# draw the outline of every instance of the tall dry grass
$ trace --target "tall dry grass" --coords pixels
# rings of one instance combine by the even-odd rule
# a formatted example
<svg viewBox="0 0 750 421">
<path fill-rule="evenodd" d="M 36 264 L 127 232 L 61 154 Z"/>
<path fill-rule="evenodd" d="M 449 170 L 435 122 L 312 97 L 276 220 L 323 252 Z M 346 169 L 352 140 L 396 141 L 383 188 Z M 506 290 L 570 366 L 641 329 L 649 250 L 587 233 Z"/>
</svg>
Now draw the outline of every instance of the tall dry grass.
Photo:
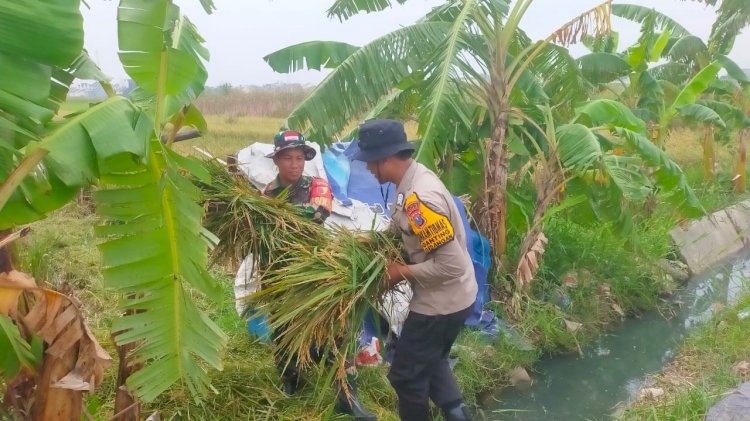
<svg viewBox="0 0 750 421">
<path fill-rule="evenodd" d="M 684 127 L 679 127 L 672 130 L 667 138 L 665 146 L 668 154 L 684 169 L 702 166 L 703 154 L 702 146 L 703 134 L 700 130 Z M 722 166 L 733 164 L 735 144 L 731 142 L 725 145 L 717 142 L 715 146 L 717 155 L 717 161 Z"/>
<path fill-rule="evenodd" d="M 273 141 L 273 137 L 285 123 L 285 119 L 291 112 L 310 92 L 312 88 L 296 85 L 278 85 L 259 87 L 233 87 L 226 85 L 208 89 L 195 103 L 204 115 L 208 124 L 208 131 L 200 138 L 181 142 L 175 145 L 175 149 L 182 153 L 196 155 L 196 146 L 222 159 L 253 143 L 260 142 L 269 143 Z M 406 122 L 406 131 L 410 139 L 416 139 L 417 125 L 413 122 Z M 347 133 L 356 127 L 357 122 L 353 122 L 342 131 Z M 334 142 L 339 139 L 329 139 Z M 293 130 L 298 128 L 288 127 Z M 309 139 L 315 141 L 319 139 Z"/>
<path fill-rule="evenodd" d="M 198 153 L 195 147 L 201 148 L 216 157 L 223 159 L 256 142 L 271 143 L 275 134 L 279 131 L 284 122 L 284 118 L 270 117 L 246 116 L 240 117 L 220 115 L 205 115 L 209 130 L 202 137 L 177 143 L 173 146 L 179 153 L 194 155 Z"/>
<path fill-rule="evenodd" d="M 243 117 L 247 116 L 284 118 L 308 95 L 312 88 L 296 85 L 278 85 L 259 87 L 252 86 L 239 88 L 226 86 L 208 89 L 196 102 L 199 109 L 206 115 L 218 115 L 234 117 Z"/>
</svg>

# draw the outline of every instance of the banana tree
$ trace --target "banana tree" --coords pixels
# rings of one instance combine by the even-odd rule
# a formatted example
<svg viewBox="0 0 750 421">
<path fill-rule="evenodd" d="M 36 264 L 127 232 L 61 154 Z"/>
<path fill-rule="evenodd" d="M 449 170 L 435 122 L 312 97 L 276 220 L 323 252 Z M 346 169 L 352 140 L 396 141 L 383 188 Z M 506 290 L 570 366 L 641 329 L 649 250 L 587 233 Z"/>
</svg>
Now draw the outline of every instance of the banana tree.
<svg viewBox="0 0 750 421">
<path fill-rule="evenodd" d="M 150 401 L 178 382 L 198 397 L 208 389 L 207 366 L 221 368 L 220 352 L 226 341 L 224 334 L 194 303 L 193 291 L 218 300 L 222 294 L 219 287 L 206 270 L 207 252 L 215 238 L 201 227 L 202 210 L 197 191 L 189 179 L 208 177 L 198 162 L 178 155 L 159 140 L 165 127 L 171 123 L 170 140 L 182 124 L 202 124 L 199 114 L 190 103 L 202 90 L 207 76 L 203 63 L 208 55 L 194 27 L 171 1 L 121 0 L 118 15 L 118 31 L 121 60 L 127 73 L 140 85 L 137 101 L 117 96 L 108 88 L 109 98 L 85 110 L 58 120 L 53 120 L 75 75 L 102 76 L 84 54 L 82 18 L 77 0 L 48 3 L 19 3 L 0 10 L 0 133 L 0 229 L 8 229 L 37 220 L 68 203 L 82 186 L 98 186 L 94 199 L 103 223 L 94 229 L 99 237 L 106 286 L 117 293 L 123 316 L 114 321 L 114 337 L 119 346 L 133 345 L 133 349 L 121 359 L 122 366 L 141 367 L 127 379 L 127 389 L 140 399 Z M 207 11 L 213 9 L 210 0 L 201 0 Z M 38 393 L 46 393 L 47 384 L 39 383 Z M 48 359 L 52 344 L 44 344 Z M 69 419 L 80 419 L 80 414 L 71 414 Z"/>
<path fill-rule="evenodd" d="M 680 111 L 682 119 L 689 123 L 693 123 L 697 122 L 703 133 L 702 145 L 703 153 L 703 174 L 705 179 L 711 179 L 714 177 L 716 168 L 716 149 L 715 134 L 717 129 L 724 130 L 727 126 L 723 118 L 713 109 L 701 103 L 685 105 Z"/>
<path fill-rule="evenodd" d="M 26 3 L 9 5 L 0 12 L 0 68 L 0 145 L 0 228 L 8 232 L 18 225 L 34 221 L 67 203 L 81 186 L 91 183 L 100 170 L 96 160 L 137 159 L 138 146 L 128 134 L 139 117 L 126 101 L 108 101 L 73 117 L 57 122 L 53 121 L 74 77 L 95 77 L 100 75 L 83 50 L 83 29 L 78 1 L 47 3 Z M 35 339 L 33 332 L 40 333 L 36 322 L 31 323 L 27 312 L 33 300 L 41 304 L 47 293 L 31 298 L 21 290 L 41 292 L 21 274 L 14 272 L 5 242 L 10 236 L 5 236 L 0 252 L 3 256 L 2 278 L 3 328 L 0 332 L 1 353 L 6 364 L 2 372 L 6 387 L 4 405 L 23 409 L 38 419 L 80 419 L 81 395 L 72 382 L 66 385 L 52 383 L 72 372 L 77 365 L 76 354 L 84 357 L 88 352 L 79 347 L 55 348 L 54 338 Z M 112 136 L 88 131 L 104 121 L 110 121 L 126 129 L 124 134 Z M 60 315 L 54 311 L 34 315 L 37 320 L 55 321 Z M 87 329 L 79 314 L 70 326 L 80 333 Z M 30 347 L 39 349 L 34 359 L 28 351 Z M 102 380 L 90 380 L 89 391 Z M 25 367 L 22 371 L 7 368 L 12 367 Z"/>
<path fill-rule="evenodd" d="M 492 130 L 488 146 L 488 163 L 485 169 L 485 187 L 487 192 L 485 202 L 488 216 L 485 228 L 494 244 L 497 264 L 506 247 L 508 155 L 506 138 L 508 129 L 511 96 L 516 88 L 522 88 L 518 83 L 524 75 L 533 65 L 536 60 L 553 61 L 561 51 L 548 43 L 554 42 L 566 45 L 580 40 L 586 33 L 589 27 L 597 37 L 610 32 L 611 1 L 605 2 L 575 18 L 553 33 L 546 40 L 530 45 L 517 54 L 512 49 L 512 42 L 521 19 L 533 1 L 518 1 L 500 30 L 500 21 L 488 22 L 484 25 L 483 36 L 489 40 L 490 51 L 494 51 L 496 59 L 489 62 L 489 86 L 484 86 Z M 506 51 L 512 54 L 506 61 Z"/>
<path fill-rule="evenodd" d="M 743 193 L 747 190 L 747 139 L 750 134 L 750 85 L 746 85 L 734 90 L 733 102 L 742 114 L 734 113 L 737 118 L 738 123 L 734 123 L 735 119 L 731 119 L 732 123 L 739 127 L 739 132 L 737 136 L 737 155 L 735 169 L 735 175 L 733 178 L 735 185 L 735 191 Z"/>
<path fill-rule="evenodd" d="M 714 84 L 711 88 L 711 93 L 715 99 L 702 100 L 698 103 L 712 110 L 725 122 L 725 127 L 719 129 L 716 137 L 726 143 L 730 142 L 732 137 L 736 137 L 736 154 L 735 167 L 732 179 L 736 192 L 744 192 L 746 188 L 746 141 L 747 131 L 750 126 L 750 101 L 748 101 L 750 90 L 748 85 L 743 86 L 733 80 L 725 80 Z"/>
<path fill-rule="evenodd" d="M 612 8 L 612 14 L 641 23 L 641 32 L 637 43 L 621 52 L 616 51 L 619 44 L 605 38 L 584 40 L 591 53 L 578 58 L 583 73 L 588 80 L 611 91 L 618 99 L 627 104 L 640 115 L 644 117 L 655 115 L 654 104 L 660 103 L 665 92 L 665 69 L 671 69 L 672 62 L 657 66 L 652 66 L 661 60 L 673 37 L 679 37 L 689 34 L 681 25 L 667 16 L 645 7 L 633 5 L 615 4 Z M 685 82 L 670 78 L 666 80 L 673 84 Z M 613 84 L 620 83 L 619 91 L 614 90 Z"/>
<path fill-rule="evenodd" d="M 696 102 L 715 80 L 722 67 L 719 62 L 715 61 L 701 71 L 687 83 L 672 102 L 668 104 L 664 98 L 656 109 L 659 116 L 656 143 L 663 147 L 669 132 L 670 126 L 678 116 L 702 124 L 706 127 L 714 126 L 725 127 L 725 123 L 715 111 Z M 704 148 L 704 155 L 712 154 L 712 148 Z M 708 141 L 713 142 L 712 138 Z M 711 158 L 703 158 L 708 160 Z"/>
<path fill-rule="evenodd" d="M 675 84 L 682 84 L 694 76 L 713 61 L 719 61 L 730 77 L 742 82 L 748 82 L 747 76 L 737 63 L 728 57 L 736 38 L 744 27 L 750 23 L 750 11 L 745 3 L 731 1 L 722 3 L 707 43 L 687 30 L 669 17 L 656 11 L 639 5 L 619 4 L 613 6 L 613 14 L 643 25 L 641 34 L 645 35 L 654 26 L 670 31 L 670 38 L 661 52 L 661 58 L 669 61 L 654 67 L 649 71 L 656 79 L 667 80 Z M 707 4 L 716 5 L 717 1 L 706 1 Z M 658 58 L 659 54 L 655 54 L 653 58 Z"/>
<path fill-rule="evenodd" d="M 741 67 L 728 57 L 734 46 L 737 38 L 740 34 L 750 23 L 750 3 L 743 0 L 697 0 L 717 8 L 717 17 L 712 27 L 707 43 L 694 36 L 678 40 L 670 51 L 670 56 L 674 59 L 680 60 L 695 72 L 699 69 L 705 67 L 709 60 L 718 60 L 731 78 L 742 84 L 750 83 L 750 79 Z M 746 182 L 745 145 L 745 137 L 746 133 L 742 116 L 747 114 L 748 110 L 742 111 L 742 90 L 740 89 L 727 100 L 737 100 L 735 104 L 740 110 L 735 107 L 731 110 L 723 109 L 728 114 L 721 114 L 731 120 L 730 133 L 738 128 L 738 152 L 736 168 L 735 187 L 738 191 L 744 191 Z M 707 127 L 705 142 L 710 147 L 713 142 L 713 128 Z M 707 168 L 707 154 L 704 146 L 704 168 Z"/>
<path fill-rule="evenodd" d="M 533 279 L 543 256 L 546 239 L 543 232 L 544 222 L 553 214 L 565 209 L 575 211 L 577 223 L 611 223 L 622 233 L 626 233 L 633 220 L 632 209 L 640 208 L 651 195 L 659 195 L 685 218 L 704 216 L 705 211 L 689 185 L 681 168 L 649 140 L 647 125 L 624 104 L 613 100 L 601 99 L 588 102 L 576 110 L 576 115 L 568 124 L 556 124 L 549 110 L 543 125 L 535 126 L 544 144 L 533 143 L 535 149 L 529 152 L 536 164 L 531 167 L 536 188 L 536 202 L 533 215 L 520 249 L 519 259 L 515 271 L 519 289 L 528 287 Z"/>
<path fill-rule="evenodd" d="M 637 5 L 619 4 L 614 7 L 613 14 L 646 25 L 649 14 L 654 15 L 658 22 L 663 22 L 666 27 L 671 28 L 672 36 L 662 54 L 662 58 L 667 59 L 668 63 L 660 65 L 652 71 L 662 76 L 668 76 L 673 83 L 683 83 L 707 66 L 713 61 L 718 60 L 730 76 L 738 81 L 747 82 L 748 78 L 739 65 L 728 57 L 733 47 L 736 38 L 744 27 L 750 24 L 750 10 L 744 2 L 735 2 L 731 0 L 722 4 L 707 42 L 689 32 L 668 17 L 654 10 L 647 12 L 646 8 Z M 717 1 L 710 1 L 706 2 L 715 5 Z"/>
<path fill-rule="evenodd" d="M 273 53 L 265 58 L 279 72 L 295 71 L 304 57 L 307 67 L 312 63 L 337 63 L 335 69 L 288 117 L 288 126 L 309 131 L 310 137 L 324 143 L 330 142 L 352 122 L 364 116 L 378 116 L 406 108 L 417 122 L 420 144 L 416 156 L 419 161 L 436 170 L 450 170 L 457 144 L 475 143 L 488 145 L 481 152 L 487 165 L 483 167 L 484 185 L 481 189 L 484 215 L 480 220 L 483 230 L 492 239 L 497 263 L 504 252 L 506 239 L 506 193 L 509 158 L 506 141 L 513 119 L 510 115 L 511 105 L 521 110 L 549 100 L 539 73 L 554 73 L 574 78 L 574 84 L 580 81 L 577 65 L 564 48 L 555 47 L 551 42 L 566 43 L 578 40 L 588 31 L 599 35 L 609 32 L 609 1 L 581 15 L 553 33 L 547 40 L 532 43 L 519 28 L 519 23 L 532 1 L 522 0 L 515 3 L 512 9 L 506 0 L 452 0 L 434 9 L 418 22 L 390 33 L 358 49 L 341 61 L 333 57 L 329 49 L 294 46 Z M 338 52 L 348 47 L 338 44 Z M 484 137 L 477 136 L 486 127 Z"/>
<path fill-rule="evenodd" d="M 402 4 L 408 0 L 336 0 L 327 11 L 328 18 L 334 17 L 344 20 L 362 12 L 369 13 L 381 11 L 391 6 L 395 3 Z"/>
<path fill-rule="evenodd" d="M 686 45 L 696 39 L 677 22 L 655 10 L 635 5 L 618 4 L 613 6 L 613 14 L 642 24 L 641 35 L 637 43 L 622 53 L 607 51 L 595 51 L 580 59 L 584 74 L 600 78 L 596 82 L 606 84 L 616 81 L 622 82 L 622 92 L 616 96 L 650 124 L 652 139 L 663 148 L 671 124 L 677 116 L 701 123 L 704 127 L 723 127 L 724 123 L 716 113 L 699 104 L 695 103 L 703 92 L 713 83 L 722 67 L 732 70 L 739 67 L 723 55 L 719 55 L 716 61 L 700 62 L 703 67 L 691 75 L 693 66 L 679 59 Z M 666 57 L 673 61 L 651 67 L 656 63 Z M 594 47 L 602 44 L 604 40 L 588 41 Z M 713 139 L 709 137 L 705 146 L 710 146 Z M 706 147 L 706 155 L 710 155 L 711 147 Z M 611 69 L 607 72 L 601 72 L 602 68 Z M 627 79 L 619 75 L 627 74 Z M 601 63 L 612 63 L 607 66 Z M 712 132 L 707 128 L 706 133 Z"/>
<path fill-rule="evenodd" d="M 730 53 L 737 38 L 745 27 L 750 26 L 750 3 L 744 0 L 691 0 L 700 2 L 717 8 L 717 18 L 712 27 L 708 42 L 707 49 L 711 59 L 718 59 L 720 55 L 725 55 Z M 731 72 L 730 76 L 735 77 Z M 737 76 L 741 76 L 738 72 Z"/>
</svg>

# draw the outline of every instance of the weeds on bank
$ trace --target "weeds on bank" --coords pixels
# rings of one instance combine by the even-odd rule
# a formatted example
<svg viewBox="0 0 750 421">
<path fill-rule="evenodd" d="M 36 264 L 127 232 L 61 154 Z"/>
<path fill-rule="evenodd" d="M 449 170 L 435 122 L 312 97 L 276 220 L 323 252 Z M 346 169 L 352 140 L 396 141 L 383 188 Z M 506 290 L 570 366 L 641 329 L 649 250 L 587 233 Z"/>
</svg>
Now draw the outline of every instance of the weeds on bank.
<svg viewBox="0 0 750 421">
<path fill-rule="evenodd" d="M 695 330 L 683 344 L 678 357 L 671 363 L 655 378 L 656 386 L 664 390 L 666 394 L 657 399 L 640 399 L 623 415 L 622 420 L 675 420 L 702 420 L 710 409 L 724 394 L 744 381 L 750 380 L 748 374 L 735 369 L 738 363 L 750 360 L 750 342 L 747 335 L 750 330 L 750 318 L 741 315 L 750 310 L 750 297 L 747 297 L 734 307 L 720 312 L 709 322 Z"/>
<path fill-rule="evenodd" d="M 675 283 L 657 268 L 655 262 L 668 256 L 671 251 L 667 232 L 671 224 L 668 217 L 655 216 L 635 223 L 632 236 L 626 239 L 619 237 L 607 225 L 581 225 L 560 217 L 552 218 L 544 229 L 549 240 L 539 273 L 533 285 L 532 298 L 526 301 L 518 321 L 520 327 L 544 352 L 558 349 L 577 351 L 580 344 L 597 335 L 609 324 L 624 317 L 657 307 L 660 303 L 659 295 L 674 290 Z M 517 250 L 510 248 L 509 256 L 517 255 Z M 511 239 L 510 244 L 519 243 Z"/>
</svg>

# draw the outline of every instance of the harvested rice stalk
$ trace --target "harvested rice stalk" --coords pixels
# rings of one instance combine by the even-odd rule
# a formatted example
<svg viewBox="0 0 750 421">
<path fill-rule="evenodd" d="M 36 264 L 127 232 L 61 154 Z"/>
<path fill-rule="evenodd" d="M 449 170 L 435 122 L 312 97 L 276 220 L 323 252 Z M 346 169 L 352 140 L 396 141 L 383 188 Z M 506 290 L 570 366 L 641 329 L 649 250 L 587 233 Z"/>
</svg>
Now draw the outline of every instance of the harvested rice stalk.
<svg viewBox="0 0 750 421">
<path fill-rule="evenodd" d="M 237 263 L 250 254 L 256 255 L 255 268 L 263 271 L 282 255 L 281 250 L 288 250 L 295 244 L 317 245 L 324 244 L 328 235 L 322 227 L 302 217 L 298 209 L 281 198 L 270 198 L 264 196 L 242 176 L 231 174 L 220 164 L 214 161 L 207 161 L 205 165 L 211 175 L 211 185 L 200 185 L 204 193 L 206 213 L 204 226 L 221 240 L 213 252 L 214 263 L 219 261 Z"/>
<path fill-rule="evenodd" d="M 385 291 L 382 280 L 387 262 L 401 261 L 401 254 L 395 234 L 378 232 L 356 233 L 340 230 L 333 233 L 334 240 L 317 248 L 304 244 L 297 245 L 262 279 L 263 289 L 249 297 L 268 318 L 270 328 L 277 332 L 279 345 L 290 355 L 296 354 L 299 367 L 307 367 L 315 363 L 311 347 L 331 352 L 333 360 L 328 372 L 345 386 L 346 374 L 345 363 L 352 354 L 366 312 L 371 308 L 382 307 Z"/>
</svg>

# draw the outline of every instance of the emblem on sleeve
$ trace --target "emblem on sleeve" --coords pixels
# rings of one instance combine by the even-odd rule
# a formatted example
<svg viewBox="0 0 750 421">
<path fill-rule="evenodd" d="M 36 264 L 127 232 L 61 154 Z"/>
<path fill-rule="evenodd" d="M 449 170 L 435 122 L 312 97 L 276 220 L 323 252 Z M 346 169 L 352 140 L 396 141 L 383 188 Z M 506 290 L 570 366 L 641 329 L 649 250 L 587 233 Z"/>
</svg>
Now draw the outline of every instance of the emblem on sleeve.
<svg viewBox="0 0 750 421">
<path fill-rule="evenodd" d="M 409 219 L 413 225 L 417 228 L 423 228 L 426 222 L 420 208 L 421 203 L 417 200 L 411 202 L 407 204 L 406 208 L 406 212 Z"/>
<path fill-rule="evenodd" d="M 450 221 L 447 217 L 430 209 L 427 205 L 419 200 L 415 192 L 406 199 L 405 210 L 413 232 L 419 239 L 421 246 L 425 253 L 429 253 L 454 239 L 454 230 Z"/>
</svg>

